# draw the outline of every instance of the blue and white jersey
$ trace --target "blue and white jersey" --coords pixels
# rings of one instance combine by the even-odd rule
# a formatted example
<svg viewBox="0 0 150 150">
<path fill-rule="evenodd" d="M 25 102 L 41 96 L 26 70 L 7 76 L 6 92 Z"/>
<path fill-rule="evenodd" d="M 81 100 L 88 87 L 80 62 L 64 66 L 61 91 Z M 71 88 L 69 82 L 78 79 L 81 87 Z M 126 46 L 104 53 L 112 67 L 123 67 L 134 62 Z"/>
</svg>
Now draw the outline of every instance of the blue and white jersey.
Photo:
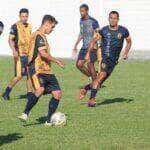
<svg viewBox="0 0 150 150">
<path fill-rule="evenodd" d="M 86 19 L 81 18 L 80 23 L 80 35 L 84 36 L 83 37 L 83 44 L 82 49 L 87 49 L 90 42 L 93 38 L 94 32 L 95 30 L 99 28 L 99 25 L 97 20 L 89 16 L 89 17 L 90 18 Z"/>
<path fill-rule="evenodd" d="M 128 37 L 129 36 L 129 32 L 127 28 L 124 27 L 119 25 L 117 30 L 112 30 L 107 26 L 103 27 L 99 32 L 102 37 L 102 45 L 101 43 L 102 51 L 102 57 L 103 59 L 107 59 L 108 58 L 114 62 L 118 61 L 119 56 L 121 51 L 123 47 L 124 39 Z"/>
</svg>

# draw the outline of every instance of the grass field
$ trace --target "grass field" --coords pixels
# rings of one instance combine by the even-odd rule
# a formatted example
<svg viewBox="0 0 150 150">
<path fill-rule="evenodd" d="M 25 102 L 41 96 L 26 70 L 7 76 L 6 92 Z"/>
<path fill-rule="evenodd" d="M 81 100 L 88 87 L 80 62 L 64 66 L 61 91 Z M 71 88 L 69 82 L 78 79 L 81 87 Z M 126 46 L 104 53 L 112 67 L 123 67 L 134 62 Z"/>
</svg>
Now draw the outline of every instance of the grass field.
<svg viewBox="0 0 150 150">
<path fill-rule="evenodd" d="M 117 66 L 112 75 L 105 83 L 103 88 L 98 93 L 97 100 L 98 106 L 94 108 L 87 108 L 86 103 L 88 96 L 81 103 L 78 99 L 78 96 L 81 86 L 88 81 L 75 67 L 75 61 L 66 61 L 66 69 L 64 70 L 54 66 L 54 70 L 59 80 L 63 92 L 63 96 L 58 111 L 64 112 L 67 116 L 68 122 L 67 126 L 61 127 L 44 128 L 43 124 L 45 116 L 46 116 L 48 107 L 48 102 L 51 96 L 43 96 L 35 108 L 31 112 L 29 121 L 25 124 L 20 123 L 16 116 L 21 114 L 24 108 L 26 101 L 23 97 L 26 92 L 25 79 L 22 80 L 13 90 L 11 94 L 11 101 L 6 101 L 0 100 L 0 150 L 30 150 L 28 149 L 35 150 L 150 150 L 150 61 L 131 61 L 127 63 L 122 62 Z M 0 78 L 1 82 L 0 93 L 1 94 L 10 78 L 12 77 L 13 69 L 12 59 L 8 57 L 0 57 Z"/>
</svg>

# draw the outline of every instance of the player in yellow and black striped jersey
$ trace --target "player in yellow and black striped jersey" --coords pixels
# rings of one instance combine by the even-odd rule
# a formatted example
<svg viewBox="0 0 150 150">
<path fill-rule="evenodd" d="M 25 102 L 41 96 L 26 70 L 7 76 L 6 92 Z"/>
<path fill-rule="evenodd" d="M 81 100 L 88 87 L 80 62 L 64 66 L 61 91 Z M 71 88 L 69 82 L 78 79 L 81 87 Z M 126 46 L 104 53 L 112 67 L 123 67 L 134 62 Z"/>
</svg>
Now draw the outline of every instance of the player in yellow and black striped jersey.
<svg viewBox="0 0 150 150">
<path fill-rule="evenodd" d="M 58 82 L 56 78 L 56 77 L 52 71 L 51 66 L 51 62 L 53 62 L 60 66 L 60 67 L 64 68 L 64 64 L 59 60 L 51 56 L 50 52 L 50 48 L 47 40 L 45 34 L 50 34 L 53 30 L 55 26 L 57 23 L 56 19 L 53 16 L 49 15 L 45 15 L 43 19 L 41 27 L 34 33 L 32 35 L 31 39 L 31 43 L 29 55 L 29 65 L 28 63 L 29 69 L 29 74 L 33 83 L 34 89 L 35 87 L 35 91 L 34 93 L 30 93 L 30 96 L 28 96 L 28 100 L 23 114 L 18 118 L 24 121 L 26 121 L 31 110 L 36 104 L 38 100 L 42 94 L 52 94 L 52 97 L 49 103 L 49 108 L 47 118 L 47 120 L 45 124 L 47 126 L 51 126 L 51 124 L 50 120 L 51 116 L 56 110 L 58 106 L 59 102 L 61 98 L 61 90 Z"/>
<path fill-rule="evenodd" d="M 28 9 L 24 8 L 20 10 L 20 20 L 16 23 L 13 25 L 12 25 L 9 37 L 9 43 L 11 50 L 12 48 L 14 59 L 14 72 L 15 72 L 14 76 L 11 80 L 2 96 L 5 100 L 9 100 L 9 95 L 12 89 L 16 84 L 17 82 L 21 80 L 23 76 L 27 75 L 27 71 L 28 57 L 29 49 L 31 34 L 31 27 L 29 23 L 27 23 L 28 19 L 29 13 Z M 31 83 L 29 78 L 28 77 L 27 84 L 27 91 L 30 92 L 32 91 Z"/>
</svg>

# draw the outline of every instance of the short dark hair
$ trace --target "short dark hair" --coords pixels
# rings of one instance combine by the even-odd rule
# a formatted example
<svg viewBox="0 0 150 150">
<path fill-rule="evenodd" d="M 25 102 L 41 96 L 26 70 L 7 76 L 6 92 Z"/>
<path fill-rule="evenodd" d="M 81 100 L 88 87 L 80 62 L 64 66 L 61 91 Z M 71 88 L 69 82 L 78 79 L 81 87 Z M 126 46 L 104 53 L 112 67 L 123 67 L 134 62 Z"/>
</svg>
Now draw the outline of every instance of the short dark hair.
<svg viewBox="0 0 150 150">
<path fill-rule="evenodd" d="M 0 27 L 2 27 L 3 29 L 4 25 L 2 21 L 1 20 L 0 23 Z"/>
<path fill-rule="evenodd" d="M 52 23 L 58 24 L 58 22 L 55 18 L 54 16 L 48 15 L 44 15 L 43 19 L 42 20 L 42 26 L 46 21 L 50 21 L 48 22 Z"/>
<path fill-rule="evenodd" d="M 82 8 L 86 8 L 84 9 L 89 10 L 89 6 L 87 4 L 83 4 L 79 7 Z"/>
<path fill-rule="evenodd" d="M 21 10 L 20 8 L 19 14 L 24 13 L 25 13 L 29 14 L 29 10 L 26 8 L 22 8 Z"/>
<path fill-rule="evenodd" d="M 116 11 L 112 11 L 109 13 L 109 17 L 111 14 L 116 14 L 119 19 L 119 13 Z"/>
</svg>

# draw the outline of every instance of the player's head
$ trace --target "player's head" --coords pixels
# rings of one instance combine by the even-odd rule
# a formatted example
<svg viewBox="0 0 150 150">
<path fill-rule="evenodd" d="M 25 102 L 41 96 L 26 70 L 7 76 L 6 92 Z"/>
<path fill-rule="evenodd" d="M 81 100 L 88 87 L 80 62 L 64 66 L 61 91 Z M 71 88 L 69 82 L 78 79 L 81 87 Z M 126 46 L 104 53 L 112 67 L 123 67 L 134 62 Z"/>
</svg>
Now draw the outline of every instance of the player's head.
<svg viewBox="0 0 150 150">
<path fill-rule="evenodd" d="M 109 22 L 110 26 L 114 27 L 118 25 L 119 19 L 119 13 L 116 11 L 111 11 L 109 14 Z"/>
<path fill-rule="evenodd" d="M 29 14 L 29 10 L 25 8 L 21 8 L 23 9 L 20 9 L 19 13 L 20 21 L 24 23 L 27 23 Z"/>
<path fill-rule="evenodd" d="M 2 34 L 4 27 L 3 21 L 2 23 L 0 20 L 0 36 Z"/>
<path fill-rule="evenodd" d="M 58 24 L 57 20 L 55 19 L 56 18 L 50 15 L 45 15 L 42 20 L 42 26 L 41 24 L 42 28 L 44 28 L 45 35 L 46 34 L 50 34 L 53 30 L 54 29 L 56 24 Z"/>
<path fill-rule="evenodd" d="M 89 8 L 87 4 L 82 4 L 80 7 L 80 13 L 82 18 L 86 18 L 84 17 L 88 16 L 89 10 Z"/>
</svg>

